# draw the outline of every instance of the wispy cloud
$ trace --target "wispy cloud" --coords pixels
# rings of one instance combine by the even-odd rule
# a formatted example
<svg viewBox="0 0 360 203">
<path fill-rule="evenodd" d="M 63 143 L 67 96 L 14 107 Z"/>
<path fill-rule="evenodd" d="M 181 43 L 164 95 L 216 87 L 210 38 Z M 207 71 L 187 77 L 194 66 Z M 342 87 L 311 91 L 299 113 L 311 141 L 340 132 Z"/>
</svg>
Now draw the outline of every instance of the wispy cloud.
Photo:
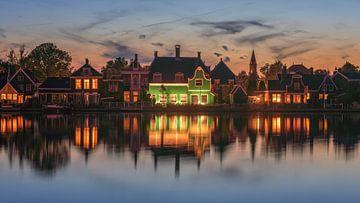
<svg viewBox="0 0 360 203">
<path fill-rule="evenodd" d="M 225 62 L 231 62 L 231 61 L 230 57 L 227 57 L 227 56 L 222 60 Z"/>
<path fill-rule="evenodd" d="M 157 43 L 151 43 L 151 45 L 158 47 L 163 47 L 164 45 L 164 44 L 160 42 L 155 42 Z"/>
<path fill-rule="evenodd" d="M 286 36 L 287 35 L 281 32 L 276 32 L 274 33 L 257 33 L 248 35 L 241 37 L 236 40 L 238 44 L 242 44 L 246 43 L 254 45 L 264 42 L 268 40 Z"/>
<path fill-rule="evenodd" d="M 223 55 L 221 53 L 215 52 L 214 55 L 218 57 L 221 57 Z"/>
<path fill-rule="evenodd" d="M 6 38 L 5 31 L 6 33 L 5 29 L 1 28 L 0 29 L 0 37 L 5 38 Z"/>
<path fill-rule="evenodd" d="M 246 29 L 250 27 L 266 28 L 267 29 L 274 28 L 273 26 L 265 24 L 263 22 L 256 20 L 245 21 L 243 20 L 238 20 L 236 21 L 222 21 L 216 22 L 204 21 L 192 22 L 191 25 L 196 26 L 204 27 L 206 28 L 204 31 L 204 35 L 210 37 L 220 35 L 224 35 L 237 34 L 242 32 Z"/>
<path fill-rule="evenodd" d="M 97 13 L 94 20 L 93 21 L 78 27 L 77 29 L 79 32 L 83 32 L 94 28 L 98 26 L 112 21 L 117 19 L 121 17 L 124 17 L 128 15 L 128 11 L 123 9 L 117 10 L 119 9 L 114 9 L 112 10 L 106 11 L 99 13 Z"/>
<path fill-rule="evenodd" d="M 222 48 L 226 51 L 230 50 L 229 49 L 227 45 L 223 45 Z"/>
</svg>

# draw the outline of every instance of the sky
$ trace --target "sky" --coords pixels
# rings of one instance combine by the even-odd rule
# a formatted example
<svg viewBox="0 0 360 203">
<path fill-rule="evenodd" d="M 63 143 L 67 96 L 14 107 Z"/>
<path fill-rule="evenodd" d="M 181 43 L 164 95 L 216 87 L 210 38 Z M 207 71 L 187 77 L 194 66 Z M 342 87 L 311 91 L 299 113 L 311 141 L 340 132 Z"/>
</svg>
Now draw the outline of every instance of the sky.
<svg viewBox="0 0 360 203">
<path fill-rule="evenodd" d="M 92 65 L 97 68 L 104 66 L 108 60 L 119 57 L 133 58 L 135 53 L 139 53 L 139 59 L 145 64 L 149 64 L 153 59 L 153 51 L 158 51 L 160 56 L 174 56 L 174 45 L 181 44 L 181 56 L 197 56 L 198 51 L 202 51 L 202 57 L 206 64 L 213 67 L 222 57 L 235 73 L 248 69 L 251 51 L 255 50 L 259 66 L 273 62 L 278 59 L 289 65 L 302 63 L 308 67 L 332 69 L 336 66 L 340 66 L 347 61 L 360 65 L 360 26 L 358 22 L 360 18 L 360 1 L 356 0 L 251 0 L 108 0 L 0 0 L 1 9 L 0 16 L 0 58 L 5 58 L 10 49 L 17 49 L 24 44 L 29 51 L 43 42 L 53 42 L 61 49 L 68 51 L 73 59 L 73 65 L 76 69 L 83 63 L 85 58 L 89 58 Z"/>
</svg>

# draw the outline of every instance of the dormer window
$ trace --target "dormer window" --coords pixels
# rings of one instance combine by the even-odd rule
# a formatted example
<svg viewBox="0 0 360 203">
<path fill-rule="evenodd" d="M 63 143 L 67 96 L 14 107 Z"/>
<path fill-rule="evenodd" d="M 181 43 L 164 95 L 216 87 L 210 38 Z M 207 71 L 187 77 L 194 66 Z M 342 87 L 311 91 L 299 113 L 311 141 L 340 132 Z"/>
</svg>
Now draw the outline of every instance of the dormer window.
<svg viewBox="0 0 360 203">
<path fill-rule="evenodd" d="M 179 72 L 175 74 L 175 82 L 181 82 L 179 83 L 184 82 L 184 74 L 180 72 Z"/>
<path fill-rule="evenodd" d="M 162 81 L 162 74 L 158 72 L 156 73 L 154 73 L 153 76 L 153 82 L 157 83 L 161 83 Z"/>
<path fill-rule="evenodd" d="M 228 82 L 229 85 L 234 85 L 234 79 L 229 79 Z"/>
<path fill-rule="evenodd" d="M 83 75 L 86 76 L 90 75 L 90 69 L 88 68 L 83 68 Z"/>
</svg>

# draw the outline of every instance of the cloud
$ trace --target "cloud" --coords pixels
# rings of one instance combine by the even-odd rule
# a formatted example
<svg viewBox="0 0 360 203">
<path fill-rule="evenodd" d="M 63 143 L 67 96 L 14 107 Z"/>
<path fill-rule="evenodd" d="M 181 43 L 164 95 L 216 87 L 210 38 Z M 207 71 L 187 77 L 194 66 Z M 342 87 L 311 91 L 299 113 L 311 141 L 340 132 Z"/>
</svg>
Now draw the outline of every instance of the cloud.
<svg viewBox="0 0 360 203">
<path fill-rule="evenodd" d="M 102 45 L 105 47 L 109 48 L 109 51 L 106 52 L 101 55 L 104 57 L 109 58 L 113 58 L 122 57 L 129 58 L 133 56 L 133 52 L 130 47 L 127 46 L 123 44 L 109 40 L 108 40 L 98 43 Z"/>
<path fill-rule="evenodd" d="M 140 39 L 145 39 L 146 37 L 146 35 L 144 34 L 142 34 L 137 37 Z"/>
<path fill-rule="evenodd" d="M 151 43 L 151 45 L 158 47 L 162 47 L 165 45 L 163 43 L 157 42 L 155 43 Z"/>
<path fill-rule="evenodd" d="M 269 48 L 272 52 L 276 54 L 276 58 L 279 60 L 284 60 L 282 59 L 288 58 L 293 56 L 297 56 L 314 50 L 317 48 L 317 42 L 316 42 L 312 40 L 299 40 L 297 41 L 290 41 L 283 45 L 271 46 Z"/>
<path fill-rule="evenodd" d="M 245 55 L 238 57 L 242 60 L 244 60 L 248 58 L 246 55 Z"/>
<path fill-rule="evenodd" d="M 215 52 L 214 55 L 218 57 L 222 56 L 222 54 L 220 53 Z"/>
<path fill-rule="evenodd" d="M 5 31 L 6 33 L 5 29 L 1 28 L 0 29 L 0 37 L 5 38 L 6 38 Z"/>
<path fill-rule="evenodd" d="M 230 50 L 229 49 L 228 46 L 224 45 L 221 47 L 226 51 Z"/>
<path fill-rule="evenodd" d="M 128 12 L 125 10 L 121 9 L 121 10 L 114 9 L 112 10 L 111 10 L 99 13 L 96 15 L 95 20 L 77 28 L 77 29 L 79 32 L 83 32 L 94 28 L 98 26 L 112 21 L 121 17 L 123 17 L 127 16 Z"/>
<path fill-rule="evenodd" d="M 231 62 L 231 61 L 230 57 L 227 57 L 227 56 L 222 60 L 225 62 Z"/>
<path fill-rule="evenodd" d="M 269 29 L 273 28 L 273 26 L 264 24 L 260 21 L 254 20 L 248 21 L 239 20 L 235 21 L 225 21 L 213 22 L 205 21 L 193 22 L 189 25 L 204 27 L 208 29 L 204 30 L 204 35 L 209 37 L 218 35 L 222 35 L 237 34 L 243 32 L 246 28 L 251 27 L 257 27 L 262 28 Z"/>
<path fill-rule="evenodd" d="M 253 34 L 241 37 L 236 40 L 237 42 L 237 43 L 241 44 L 248 43 L 253 45 L 264 42 L 268 40 L 286 36 L 287 35 L 281 32 L 276 32 L 278 33 L 261 33 Z"/>
</svg>

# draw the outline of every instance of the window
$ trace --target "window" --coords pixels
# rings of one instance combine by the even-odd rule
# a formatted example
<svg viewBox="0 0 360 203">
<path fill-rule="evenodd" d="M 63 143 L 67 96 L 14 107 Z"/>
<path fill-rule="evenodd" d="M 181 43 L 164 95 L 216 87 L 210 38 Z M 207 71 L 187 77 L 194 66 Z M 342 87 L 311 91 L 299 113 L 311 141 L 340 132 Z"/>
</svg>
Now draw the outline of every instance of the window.
<svg viewBox="0 0 360 203">
<path fill-rule="evenodd" d="M 138 102 L 139 98 L 139 92 L 137 91 L 133 91 L 133 102 L 136 102 L 134 103 Z"/>
<path fill-rule="evenodd" d="M 203 80 L 201 79 L 196 79 L 195 82 L 195 86 L 199 87 L 203 86 Z"/>
<path fill-rule="evenodd" d="M 301 90 L 300 89 L 300 83 L 299 82 L 295 82 L 294 85 L 294 89 L 297 91 Z"/>
<path fill-rule="evenodd" d="M 24 79 L 24 77 L 20 75 L 17 77 L 18 81 L 23 81 Z"/>
<path fill-rule="evenodd" d="M 166 94 L 162 94 L 161 93 L 159 102 L 162 104 L 166 104 L 167 102 L 167 95 Z"/>
<path fill-rule="evenodd" d="M 32 91 L 32 85 L 30 84 L 26 84 L 26 91 L 28 92 Z"/>
<path fill-rule="evenodd" d="M 75 82 L 75 89 L 81 89 L 82 88 L 81 79 L 76 79 Z"/>
<path fill-rule="evenodd" d="M 175 82 L 184 82 L 184 74 L 180 72 L 179 72 L 175 74 Z"/>
<path fill-rule="evenodd" d="M 298 104 L 302 103 L 302 96 L 300 95 L 294 95 L 293 98 L 293 103 Z"/>
<path fill-rule="evenodd" d="M 286 103 L 290 104 L 291 102 L 291 95 L 286 95 Z"/>
<path fill-rule="evenodd" d="M 215 85 L 220 85 L 220 79 L 215 79 Z"/>
<path fill-rule="evenodd" d="M 157 83 L 161 83 L 162 81 L 162 74 L 160 73 L 154 73 L 153 76 L 153 82 Z"/>
<path fill-rule="evenodd" d="M 191 95 L 191 104 L 193 105 L 197 105 L 199 103 L 198 99 L 198 95 Z"/>
<path fill-rule="evenodd" d="M 90 75 L 90 69 L 88 68 L 83 68 L 83 75 L 86 76 Z"/>
<path fill-rule="evenodd" d="M 228 82 L 229 85 L 234 85 L 234 79 L 229 79 Z"/>
<path fill-rule="evenodd" d="M 90 79 L 84 79 L 84 89 L 90 89 Z"/>
<path fill-rule="evenodd" d="M 170 97 L 170 103 L 172 104 L 176 104 L 177 102 L 177 95 L 175 94 L 171 94 Z"/>
<path fill-rule="evenodd" d="M 187 104 L 188 100 L 187 102 L 187 95 L 185 94 L 181 94 L 180 99 L 181 104 Z"/>
<path fill-rule="evenodd" d="M 134 76 L 133 79 L 132 83 L 133 81 L 133 86 L 136 87 L 140 86 L 139 85 L 139 81 L 138 77 Z"/>
<path fill-rule="evenodd" d="M 24 86 L 25 85 L 21 84 L 17 86 L 19 87 L 18 88 L 22 91 L 24 91 Z"/>
<path fill-rule="evenodd" d="M 98 79 L 92 79 L 92 89 L 98 89 Z"/>
<path fill-rule="evenodd" d="M 208 95 L 201 95 L 201 103 L 203 104 L 207 104 L 208 102 Z"/>
<path fill-rule="evenodd" d="M 130 102 L 130 92 L 128 91 L 124 91 L 124 102 Z"/>
<path fill-rule="evenodd" d="M 6 100 L 6 94 L 1 94 L 1 100 Z"/>
<path fill-rule="evenodd" d="M 272 94 L 272 102 L 275 103 L 281 103 L 281 94 Z"/>
</svg>

